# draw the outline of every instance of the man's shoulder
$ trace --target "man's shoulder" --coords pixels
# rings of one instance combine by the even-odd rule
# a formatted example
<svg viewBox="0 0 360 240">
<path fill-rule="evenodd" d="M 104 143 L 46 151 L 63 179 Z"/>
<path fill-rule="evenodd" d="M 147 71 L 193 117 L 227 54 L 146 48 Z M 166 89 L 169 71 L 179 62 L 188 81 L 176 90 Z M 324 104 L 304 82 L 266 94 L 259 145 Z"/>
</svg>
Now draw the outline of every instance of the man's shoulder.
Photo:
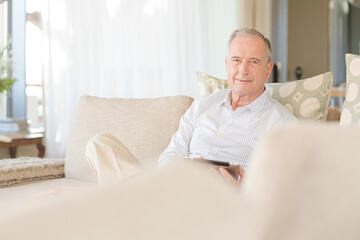
<svg viewBox="0 0 360 240">
<path fill-rule="evenodd" d="M 221 89 L 223 90 L 219 90 L 207 95 L 202 98 L 205 99 L 209 99 L 223 97 L 224 99 L 226 95 L 228 95 L 231 89 Z"/>
<path fill-rule="evenodd" d="M 219 90 L 215 92 L 202 97 L 202 98 L 199 99 L 199 103 L 203 103 L 203 104 L 215 102 L 219 102 L 219 103 L 225 100 L 225 97 L 229 94 L 230 90 L 231 89 L 225 89 L 223 90 Z"/>
<path fill-rule="evenodd" d="M 227 95 L 228 95 L 229 91 L 230 90 L 226 89 L 224 90 L 220 90 L 211 94 L 204 96 L 200 98 L 196 98 L 193 104 L 193 107 L 195 111 L 199 114 L 200 114 L 206 111 L 210 111 L 220 106 L 225 100 Z"/>
</svg>

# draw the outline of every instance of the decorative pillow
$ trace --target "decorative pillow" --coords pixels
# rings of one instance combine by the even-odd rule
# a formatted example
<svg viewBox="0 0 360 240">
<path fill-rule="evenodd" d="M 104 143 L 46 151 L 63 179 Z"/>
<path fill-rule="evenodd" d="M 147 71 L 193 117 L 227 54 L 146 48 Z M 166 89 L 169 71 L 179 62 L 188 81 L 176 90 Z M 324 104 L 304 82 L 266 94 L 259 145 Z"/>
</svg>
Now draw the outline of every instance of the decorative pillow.
<svg viewBox="0 0 360 240">
<path fill-rule="evenodd" d="M 197 72 L 197 79 L 200 90 L 200 94 L 201 96 L 205 96 L 209 94 L 213 93 L 217 91 L 229 88 L 229 85 L 227 80 L 225 80 L 213 77 L 207 74 L 199 72 Z"/>
<path fill-rule="evenodd" d="M 344 126 L 352 124 L 360 124 L 360 90 L 359 92 L 360 86 L 360 55 L 347 54 L 345 55 L 346 63 L 346 96 L 341 115 L 340 125 Z"/>
<path fill-rule="evenodd" d="M 310 119 L 320 121 L 325 121 L 327 116 L 328 108 L 330 99 L 333 76 L 331 72 L 327 72 L 310 78 L 284 83 L 270 83 L 266 85 L 268 95 L 274 98 L 282 104 L 299 119 Z M 200 95 L 204 96 L 222 89 L 230 88 L 229 87 L 227 80 L 219 79 L 203 73 L 197 72 L 197 78 L 200 89 Z"/>
</svg>

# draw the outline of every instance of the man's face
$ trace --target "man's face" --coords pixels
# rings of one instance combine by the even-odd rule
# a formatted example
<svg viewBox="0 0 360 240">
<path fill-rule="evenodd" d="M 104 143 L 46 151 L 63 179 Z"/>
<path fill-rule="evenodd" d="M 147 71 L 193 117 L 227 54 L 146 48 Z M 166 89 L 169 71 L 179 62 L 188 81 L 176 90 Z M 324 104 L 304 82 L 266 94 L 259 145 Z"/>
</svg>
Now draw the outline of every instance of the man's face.
<svg viewBox="0 0 360 240">
<path fill-rule="evenodd" d="M 232 90 L 232 97 L 236 99 L 242 98 L 250 101 L 251 102 L 261 95 L 264 89 L 264 85 L 270 76 L 273 65 L 272 61 L 267 64 L 265 57 L 265 43 L 260 37 L 254 37 L 241 36 L 234 38 L 230 45 L 227 59 L 225 59 L 228 82 Z"/>
</svg>

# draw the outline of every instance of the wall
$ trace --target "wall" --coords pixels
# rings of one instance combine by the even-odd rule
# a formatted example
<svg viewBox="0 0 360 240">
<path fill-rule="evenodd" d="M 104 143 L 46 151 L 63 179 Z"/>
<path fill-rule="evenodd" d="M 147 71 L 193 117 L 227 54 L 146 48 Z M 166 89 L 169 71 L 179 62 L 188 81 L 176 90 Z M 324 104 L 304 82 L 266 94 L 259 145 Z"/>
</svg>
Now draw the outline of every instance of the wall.
<svg viewBox="0 0 360 240">
<path fill-rule="evenodd" d="M 350 24 L 349 28 L 350 36 L 350 52 L 354 54 L 360 54 L 360 25 L 359 27 L 360 19 L 360 7 L 357 7 L 353 5 L 350 5 Z"/>
<path fill-rule="evenodd" d="M 328 71 L 328 9 L 328 0 L 300 0 L 288 0 L 288 63 L 287 76 L 288 80 L 295 80 L 295 69 L 297 66 L 301 66 L 303 70 L 302 78 L 314 76 Z"/>
<path fill-rule="evenodd" d="M 272 53 L 272 58 L 273 62 L 278 62 L 280 69 L 278 82 L 285 82 L 287 78 L 287 52 L 288 30 L 288 0 L 272 0 L 271 19 L 272 24 L 271 33 Z"/>
</svg>

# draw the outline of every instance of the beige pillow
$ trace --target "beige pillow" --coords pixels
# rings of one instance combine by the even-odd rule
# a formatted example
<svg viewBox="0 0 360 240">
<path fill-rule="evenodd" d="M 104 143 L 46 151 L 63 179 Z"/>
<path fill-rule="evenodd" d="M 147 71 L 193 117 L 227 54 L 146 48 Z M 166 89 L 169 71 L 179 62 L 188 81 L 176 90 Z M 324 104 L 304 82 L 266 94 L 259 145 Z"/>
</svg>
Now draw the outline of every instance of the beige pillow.
<svg viewBox="0 0 360 240">
<path fill-rule="evenodd" d="M 360 65 L 360 55 L 347 54 L 345 55 L 346 63 L 346 96 L 341 115 L 340 125 L 345 126 L 352 124 L 360 124 Z"/>
<path fill-rule="evenodd" d="M 193 100 L 192 98 L 185 96 L 176 96 L 147 99 L 98 98 L 100 97 L 82 96 L 79 101 L 77 109 L 69 137 L 67 145 L 65 164 L 65 177 L 93 182 L 97 182 L 97 177 L 92 170 L 85 158 L 85 151 L 87 142 L 100 132 L 109 132 L 122 142 L 139 161 L 147 168 L 151 168 L 156 166 L 158 157 L 165 149 L 169 143 L 172 135 L 178 128 L 180 118 L 190 106 Z"/>
<path fill-rule="evenodd" d="M 266 84 L 267 92 L 269 95 L 281 103 L 299 119 L 310 119 L 320 121 L 325 121 L 327 116 L 328 108 L 331 95 L 331 91 L 333 76 L 331 72 L 327 72 L 310 78 L 284 83 L 272 83 Z M 226 80 L 213 77 L 204 73 L 197 72 L 197 78 L 200 90 L 200 95 L 204 96 L 222 89 L 227 89 L 229 86 Z"/>
</svg>

